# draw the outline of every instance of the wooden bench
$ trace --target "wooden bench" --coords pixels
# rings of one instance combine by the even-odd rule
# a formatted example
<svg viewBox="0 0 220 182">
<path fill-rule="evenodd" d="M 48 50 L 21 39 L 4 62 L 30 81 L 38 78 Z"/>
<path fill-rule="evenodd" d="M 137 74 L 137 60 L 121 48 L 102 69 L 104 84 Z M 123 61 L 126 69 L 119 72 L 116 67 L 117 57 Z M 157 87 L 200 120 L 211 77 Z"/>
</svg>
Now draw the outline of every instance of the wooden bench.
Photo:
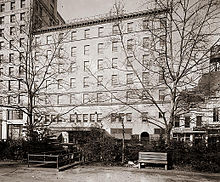
<svg viewBox="0 0 220 182">
<path fill-rule="evenodd" d="M 167 154 L 167 153 L 151 152 L 139 152 L 139 158 L 138 162 L 139 164 L 139 168 L 141 168 L 141 164 L 145 163 L 158 164 L 164 164 L 165 166 L 165 170 L 167 170 L 168 163 Z"/>
</svg>

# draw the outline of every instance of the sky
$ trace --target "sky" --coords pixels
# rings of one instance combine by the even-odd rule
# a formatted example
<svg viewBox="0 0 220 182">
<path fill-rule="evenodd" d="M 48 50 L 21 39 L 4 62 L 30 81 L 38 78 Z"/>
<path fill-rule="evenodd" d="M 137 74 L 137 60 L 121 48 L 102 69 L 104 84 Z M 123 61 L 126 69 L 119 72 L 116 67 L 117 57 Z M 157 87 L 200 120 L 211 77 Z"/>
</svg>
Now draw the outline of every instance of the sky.
<svg viewBox="0 0 220 182">
<path fill-rule="evenodd" d="M 58 0 L 58 10 L 65 20 L 69 20 L 78 18 L 82 18 L 103 14 L 109 13 L 114 4 L 116 0 Z M 143 10 L 143 2 L 147 0 L 123 0 L 125 7 L 126 12 L 131 12 Z"/>
</svg>

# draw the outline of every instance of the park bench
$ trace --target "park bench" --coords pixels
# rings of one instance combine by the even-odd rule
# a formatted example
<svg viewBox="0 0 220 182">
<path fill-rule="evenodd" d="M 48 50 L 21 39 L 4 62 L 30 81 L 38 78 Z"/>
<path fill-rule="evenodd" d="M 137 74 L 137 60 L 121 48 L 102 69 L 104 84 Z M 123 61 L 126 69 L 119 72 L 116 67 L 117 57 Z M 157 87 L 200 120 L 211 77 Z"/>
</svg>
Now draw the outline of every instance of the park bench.
<svg viewBox="0 0 220 182">
<path fill-rule="evenodd" d="M 139 157 L 138 164 L 139 162 L 139 167 L 140 169 L 142 164 L 148 164 L 146 163 L 153 164 L 164 164 L 165 166 L 165 170 L 167 170 L 168 161 L 167 154 L 167 153 L 154 152 L 139 152 Z"/>
</svg>

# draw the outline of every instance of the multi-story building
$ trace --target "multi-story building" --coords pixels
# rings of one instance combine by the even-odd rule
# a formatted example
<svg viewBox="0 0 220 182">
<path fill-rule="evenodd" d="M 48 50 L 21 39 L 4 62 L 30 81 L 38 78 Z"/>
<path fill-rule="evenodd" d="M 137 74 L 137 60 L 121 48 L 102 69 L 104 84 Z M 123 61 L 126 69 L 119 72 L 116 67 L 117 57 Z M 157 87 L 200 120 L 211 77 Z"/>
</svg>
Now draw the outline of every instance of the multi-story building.
<svg viewBox="0 0 220 182">
<path fill-rule="evenodd" d="M 0 105 L 8 106 L 8 110 L 0 106 L 0 139 L 6 139 L 11 133 L 15 133 L 16 130 L 19 137 L 21 134 L 23 122 L 23 115 L 20 111 L 16 111 L 16 107 L 11 107 L 11 104 L 15 102 L 20 105 L 22 101 L 20 97 L 20 93 L 21 81 L 18 79 L 17 74 L 22 72 L 22 65 L 19 64 L 25 52 L 25 48 L 28 44 L 28 41 L 30 37 L 30 27 L 33 27 L 33 30 L 36 30 L 37 28 L 46 27 L 53 25 L 57 25 L 65 23 L 63 19 L 57 11 L 57 0 L 10 0 L 6 1 L 2 0 L 0 2 L 0 84 L 1 88 L 0 99 Z M 11 90 L 12 88 L 17 89 L 16 95 Z"/>
<path fill-rule="evenodd" d="M 158 34 L 162 34 L 162 25 L 164 22 L 164 10 L 156 10 L 154 11 L 146 11 L 129 14 L 119 15 L 122 21 L 118 21 L 118 16 L 111 16 L 99 17 L 94 19 L 76 22 L 66 25 L 42 29 L 36 32 L 35 37 L 39 45 L 39 49 L 44 51 L 44 57 L 49 58 L 48 54 L 53 55 L 55 45 L 61 40 L 58 50 L 59 55 L 56 59 L 56 69 L 59 73 L 56 77 L 56 84 L 53 78 L 46 81 L 44 93 L 39 93 L 39 98 L 41 105 L 48 111 L 45 117 L 46 124 L 52 122 L 49 127 L 56 131 L 65 132 L 66 140 L 68 142 L 71 133 L 80 129 L 85 129 L 94 126 L 98 126 L 106 130 L 113 136 L 117 138 L 121 138 L 124 131 L 126 139 L 137 138 L 148 140 L 158 138 L 162 132 L 161 128 L 161 115 L 152 103 L 147 100 L 145 94 L 143 87 L 147 88 L 151 88 L 157 103 L 165 109 L 168 102 L 165 97 L 164 88 L 160 82 L 160 76 L 156 74 L 149 75 L 149 62 L 156 54 L 152 52 L 150 46 L 152 42 L 152 32 L 148 31 L 147 26 L 151 26 Z M 162 49 L 164 45 L 158 43 L 158 50 Z M 161 86 L 152 89 L 154 83 Z M 120 39 L 121 33 L 123 30 L 123 40 Z M 157 69 L 152 63 L 151 69 Z"/>
</svg>

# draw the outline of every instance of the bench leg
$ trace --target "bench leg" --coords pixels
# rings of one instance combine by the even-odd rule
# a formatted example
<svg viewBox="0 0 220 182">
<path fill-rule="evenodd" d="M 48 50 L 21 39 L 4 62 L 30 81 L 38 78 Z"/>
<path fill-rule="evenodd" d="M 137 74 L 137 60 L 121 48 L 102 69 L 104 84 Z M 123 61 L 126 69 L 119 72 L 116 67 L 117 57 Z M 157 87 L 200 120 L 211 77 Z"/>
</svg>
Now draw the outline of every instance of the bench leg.
<svg viewBox="0 0 220 182">
<path fill-rule="evenodd" d="M 167 165 L 165 165 L 165 170 L 168 170 Z"/>
<path fill-rule="evenodd" d="M 139 163 L 138 166 L 139 169 L 141 169 L 141 163 Z"/>
</svg>

